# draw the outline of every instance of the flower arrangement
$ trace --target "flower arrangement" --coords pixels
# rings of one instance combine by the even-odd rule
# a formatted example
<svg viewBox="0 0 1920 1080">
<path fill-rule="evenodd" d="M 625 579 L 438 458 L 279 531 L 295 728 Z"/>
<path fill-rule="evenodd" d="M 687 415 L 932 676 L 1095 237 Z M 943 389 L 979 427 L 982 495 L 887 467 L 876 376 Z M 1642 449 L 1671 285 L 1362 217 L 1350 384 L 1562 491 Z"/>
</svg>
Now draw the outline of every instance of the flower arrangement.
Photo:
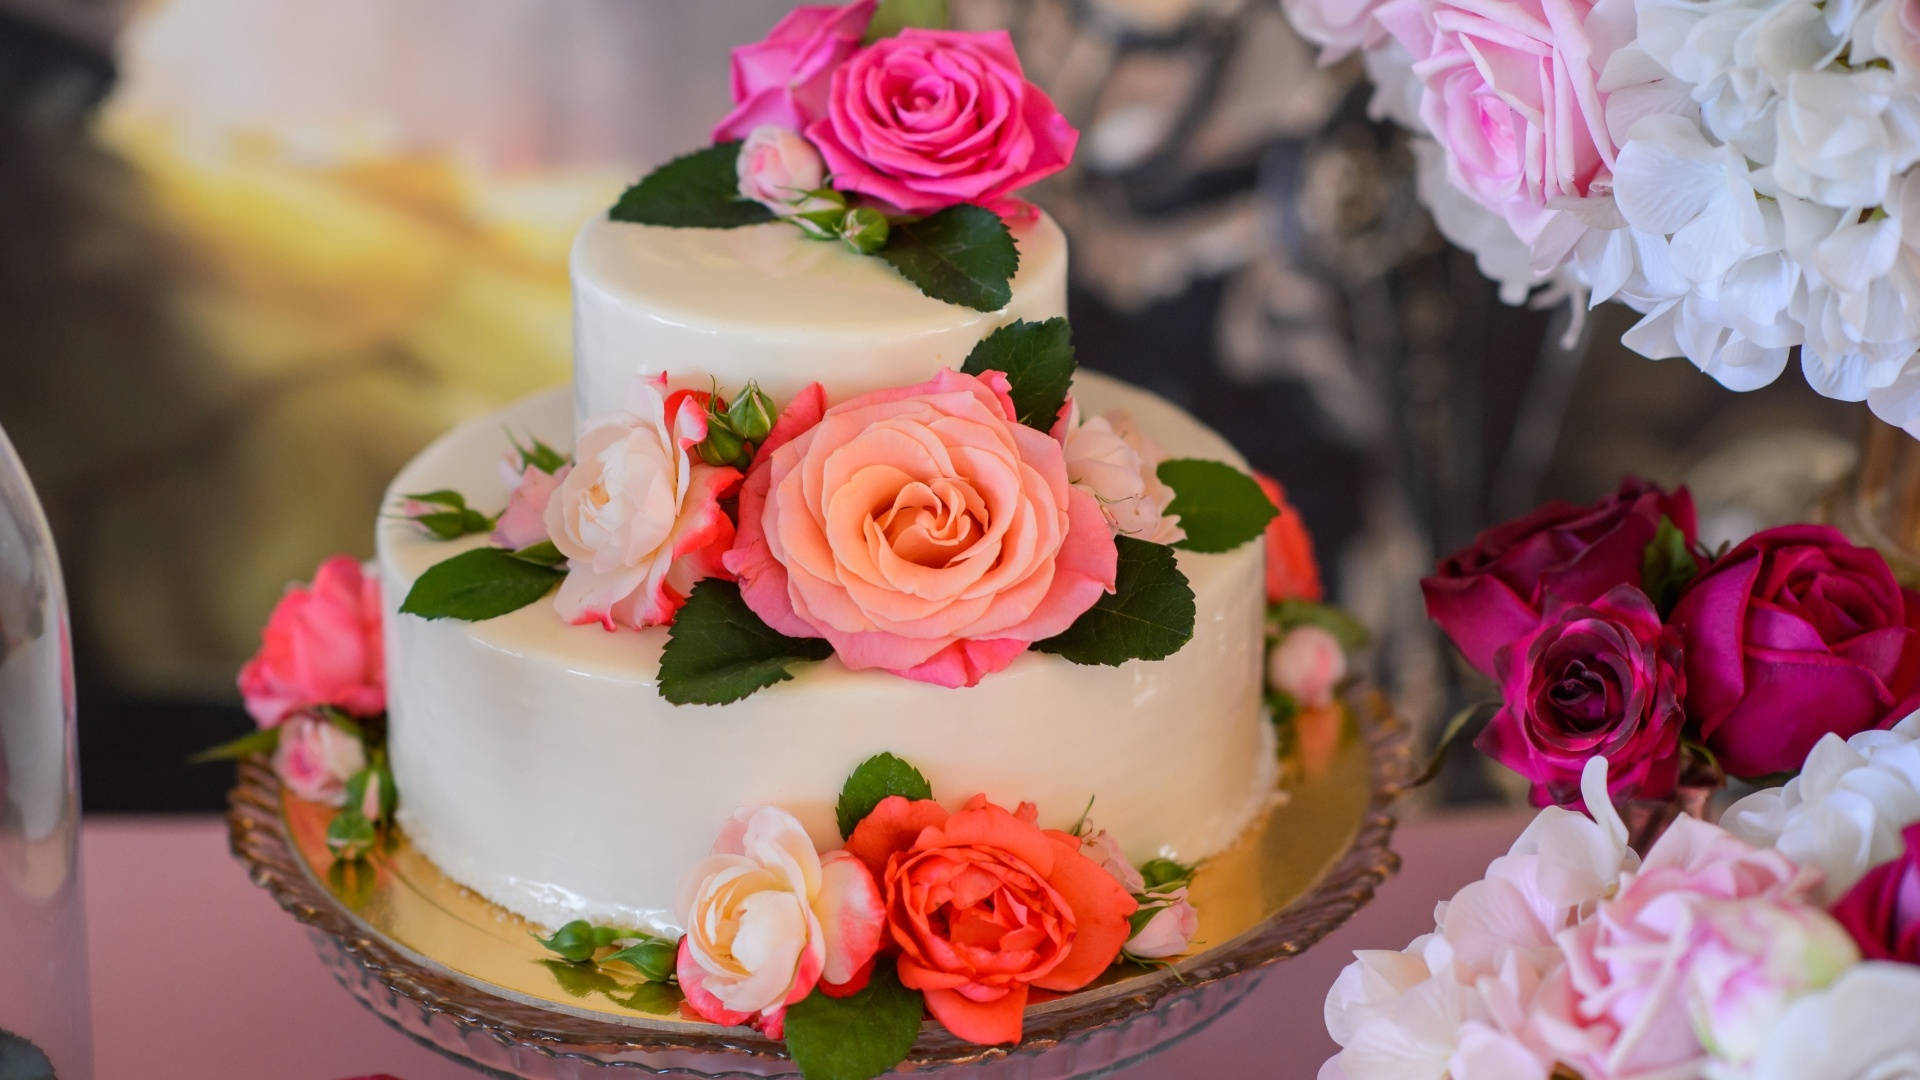
<svg viewBox="0 0 1920 1080">
<path fill-rule="evenodd" d="M 1554 806 L 1543 810 L 1507 853 L 1437 910 L 1435 929 L 1400 951 L 1363 951 L 1340 975 L 1326 1000 L 1326 1023 L 1341 1051 L 1321 1069 L 1322 1080 L 1420 1076 L 1506 1080 L 1615 1077 L 1822 1078 L 1911 1075 L 1920 1063 L 1920 1034 L 1909 1021 L 1920 1000 L 1920 792 L 1920 712 L 1888 730 L 1820 737 L 1797 779 L 1734 803 L 1718 826 L 1686 816 L 1674 821 L 1641 859 L 1627 844 L 1627 828 L 1611 804 L 1605 757 L 1589 758 L 1580 780 L 1590 817 Z"/>
<path fill-rule="evenodd" d="M 1621 804 L 1669 801 L 1683 782 L 1716 784 L 1722 773 L 1757 781 L 1796 771 L 1821 737 L 1884 730 L 1920 707 L 1920 595 L 1899 585 L 1883 556 L 1822 525 L 1793 525 L 1769 529 L 1713 554 L 1701 548 L 1690 495 L 1629 478 L 1612 494 L 1586 507 L 1557 502 L 1486 531 L 1422 582 L 1429 613 L 1473 666 L 1500 683 L 1501 702 L 1477 744 L 1530 781 L 1536 805 L 1570 805 L 1580 797 L 1582 775 L 1596 756 L 1610 759 L 1610 793 Z"/>
<path fill-rule="evenodd" d="M 906 1057 L 928 1015 L 957 1037 L 983 1046 L 1020 1041 L 1023 1011 L 1034 994 L 1079 991 L 1118 963 L 1162 963 L 1189 950 L 1199 918 L 1186 893 L 1195 869 L 1162 858 L 1133 867 L 1110 836 L 1083 819 L 1073 831 L 1040 829 L 1032 803 L 1009 810 L 977 794 L 954 812 L 933 799 L 930 784 L 912 765 L 888 753 L 863 762 L 847 779 L 836 808 L 843 848 L 820 853 L 799 820 L 777 807 L 741 808 L 724 823 L 708 858 L 686 871 L 674 916 L 687 931 L 677 940 L 640 931 L 572 922 L 540 941 L 568 964 L 637 973 L 643 982 L 628 1005 L 657 1005 L 677 991 L 683 1014 L 725 1026 L 752 1026 L 785 1045 L 808 1080 L 863 1080 L 889 1071 Z"/>
<path fill-rule="evenodd" d="M 1165 459 L 1122 412 L 1083 419 L 1069 392 L 1075 364 L 1068 325 L 1060 318 L 1008 324 L 979 342 L 960 369 L 831 405 L 816 383 L 779 408 L 751 383 L 730 401 L 716 391 L 672 390 L 665 374 L 639 378 L 623 411 L 587 422 L 573 461 L 539 443 L 516 448 L 504 469 L 513 488 L 505 510 L 489 517 L 450 490 L 412 495 L 400 509 L 439 539 L 489 533 L 491 541 L 428 568 L 398 609 L 423 618 L 487 619 L 519 609 L 552 593 L 561 618 L 614 630 L 669 626 L 658 689 L 673 703 L 723 704 L 789 678 L 792 666 L 834 657 L 850 669 L 878 670 L 946 687 L 971 686 L 1033 649 L 1077 663 L 1110 665 L 1171 655 L 1193 635 L 1194 599 L 1173 550 L 1225 551 L 1260 538 L 1282 514 L 1255 479 L 1215 460 Z M 1287 574 L 1315 574 L 1296 516 L 1283 529 Z M 1294 679 L 1317 705 L 1339 676 L 1302 671 Z"/>
<path fill-rule="evenodd" d="M 1266 565 L 1266 705 L 1279 734 L 1283 761 L 1295 762 L 1309 774 L 1324 770 L 1338 746 L 1348 716 L 1341 692 L 1352 680 L 1350 655 L 1366 645 L 1371 637 L 1364 625 L 1340 608 L 1324 603 L 1324 589 L 1310 536 L 1298 511 L 1289 503 L 1281 485 L 1270 476 L 1256 475 L 1256 480 L 1277 511 L 1263 533 Z"/>
<path fill-rule="evenodd" d="M 714 127 L 712 146 L 662 165 L 623 194 L 609 213 L 613 220 L 672 227 L 730 228 L 781 220 L 813 237 L 881 258 L 930 297 L 984 311 L 1005 308 L 1019 257 L 1007 222 L 1022 223 L 1035 215 L 1017 192 L 1068 165 L 1079 136 L 1042 90 L 1028 82 L 1007 33 L 945 30 L 944 4 L 857 0 L 842 6 L 800 6 L 780 21 L 763 41 L 733 49 L 731 75 L 734 109 Z"/>
<path fill-rule="evenodd" d="M 1447 239 L 1470 250 L 1510 304 L 1533 294 L 1591 304 L 1616 299 L 1643 315 L 1623 343 L 1650 358 L 1682 356 L 1732 390 L 1751 390 L 1777 379 L 1796 348 L 1808 383 L 1828 397 L 1867 402 L 1879 417 L 1920 437 L 1920 282 L 1910 252 L 1917 245 L 1911 201 L 1920 155 L 1920 19 L 1903 0 L 1832 5 L 1806 0 L 1749 0 L 1721 5 L 1682 0 L 1575 0 L 1568 6 L 1453 0 L 1283 0 L 1295 26 L 1331 61 L 1359 50 L 1376 88 L 1371 111 L 1411 130 L 1420 191 Z"/>
</svg>

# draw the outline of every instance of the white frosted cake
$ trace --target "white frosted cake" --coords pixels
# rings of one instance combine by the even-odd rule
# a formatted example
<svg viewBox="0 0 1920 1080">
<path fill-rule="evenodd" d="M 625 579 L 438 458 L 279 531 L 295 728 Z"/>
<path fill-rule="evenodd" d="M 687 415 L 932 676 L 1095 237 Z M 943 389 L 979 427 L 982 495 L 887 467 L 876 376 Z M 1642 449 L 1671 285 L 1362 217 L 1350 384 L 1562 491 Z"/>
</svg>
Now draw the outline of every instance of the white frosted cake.
<svg viewBox="0 0 1920 1080">
<path fill-rule="evenodd" d="M 391 763 L 406 835 L 452 877 L 506 908 L 549 927 L 578 917 L 667 929 L 680 874 L 706 854 L 714 827 L 738 806 L 780 805 L 796 815 L 823 850 L 837 844 L 833 806 L 843 778 L 866 757 L 888 751 L 913 762 L 938 791 L 1045 807 L 1040 825 L 1067 829 L 1089 806 L 1137 862 L 1161 855 L 1192 861 L 1219 851 L 1267 805 L 1275 786 L 1276 757 L 1262 703 L 1262 551 L 1257 543 L 1220 554 L 1179 553 L 1198 608 L 1192 640 L 1168 659 L 1091 667 L 1033 651 L 972 687 L 951 690 L 827 660 L 744 700 L 719 706 L 671 705 L 655 693 L 667 629 L 614 630 L 569 624 L 546 603 L 480 622 L 428 621 L 396 610 L 423 570 L 483 537 L 441 542 L 396 516 L 379 526 L 377 559 L 386 602 Z M 1064 314 L 1066 249 L 1058 227 L 1044 215 L 1015 233 L 1023 257 L 1007 310 L 984 314 L 921 296 L 879 263 L 774 224 L 731 230 L 680 230 L 593 220 L 575 243 L 576 377 L 572 395 L 556 389 L 461 426 L 424 451 L 393 482 L 389 502 L 430 490 L 496 491 L 510 435 L 569 445 L 576 415 L 606 411 L 637 371 L 671 369 L 676 384 L 757 382 L 778 400 L 819 379 L 834 402 L 876 388 L 916 383 L 960 362 L 983 336 L 1011 320 Z M 1073 392 L 1088 414 L 1123 408 L 1168 456 L 1240 460 L 1220 437 L 1160 398 L 1082 371 Z"/>
</svg>

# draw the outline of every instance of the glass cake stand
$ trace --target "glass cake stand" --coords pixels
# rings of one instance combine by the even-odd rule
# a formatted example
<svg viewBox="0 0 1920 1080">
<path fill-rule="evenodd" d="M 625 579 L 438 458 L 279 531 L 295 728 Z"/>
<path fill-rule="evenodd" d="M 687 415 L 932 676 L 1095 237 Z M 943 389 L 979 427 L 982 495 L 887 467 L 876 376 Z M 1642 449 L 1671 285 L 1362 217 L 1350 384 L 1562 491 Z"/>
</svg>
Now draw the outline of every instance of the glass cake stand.
<svg viewBox="0 0 1920 1080">
<path fill-rule="evenodd" d="M 780 1045 L 753 1032 L 684 1019 L 666 1001 L 650 1012 L 631 983 L 603 970 L 557 962 L 533 940 L 527 923 L 449 880 L 401 838 L 360 864 L 334 864 L 324 843 L 330 810 L 288 797 L 262 759 L 242 762 L 229 816 L 231 846 L 254 880 L 309 929 L 317 950 L 340 983 L 377 1016 L 425 1046 L 492 1076 L 548 1080 L 629 1075 L 705 1078 L 798 1077 Z M 1417 775 L 1411 734 L 1380 694 L 1354 694 L 1346 737 L 1324 762 L 1289 764 L 1270 811 L 1227 851 L 1205 862 L 1191 889 L 1202 916 L 1200 950 L 1165 969 L 1119 968 L 1091 987 L 1028 1008 L 1023 1042 L 1009 1048 L 963 1043 L 929 1022 L 903 1068 L 953 1079 L 1051 1080 L 1095 1076 L 1133 1064 L 1206 1027 L 1252 990 L 1269 965 L 1305 950 L 1353 915 L 1399 863 L 1388 844 L 1394 824 L 1389 805 Z"/>
</svg>

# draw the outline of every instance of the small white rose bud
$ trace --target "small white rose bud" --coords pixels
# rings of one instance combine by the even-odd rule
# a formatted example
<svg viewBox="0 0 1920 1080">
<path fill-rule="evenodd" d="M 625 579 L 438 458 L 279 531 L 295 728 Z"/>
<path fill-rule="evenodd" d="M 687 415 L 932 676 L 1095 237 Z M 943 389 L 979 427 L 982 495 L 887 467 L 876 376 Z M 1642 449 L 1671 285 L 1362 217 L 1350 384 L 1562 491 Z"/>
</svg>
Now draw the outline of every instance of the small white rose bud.
<svg viewBox="0 0 1920 1080">
<path fill-rule="evenodd" d="M 808 192 L 821 187 L 825 180 L 825 165 L 817 150 L 796 132 L 776 125 L 763 125 L 754 129 L 743 142 L 737 160 L 739 191 L 742 198 L 757 201 L 781 216 L 793 214 Z"/>
</svg>

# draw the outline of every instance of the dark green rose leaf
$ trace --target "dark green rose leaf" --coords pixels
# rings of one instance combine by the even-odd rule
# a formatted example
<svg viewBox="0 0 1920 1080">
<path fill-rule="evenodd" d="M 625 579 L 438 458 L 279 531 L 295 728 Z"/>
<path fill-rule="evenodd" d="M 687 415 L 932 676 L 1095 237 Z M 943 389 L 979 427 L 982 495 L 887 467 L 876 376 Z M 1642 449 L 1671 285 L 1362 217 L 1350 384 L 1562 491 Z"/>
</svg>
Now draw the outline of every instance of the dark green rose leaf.
<svg viewBox="0 0 1920 1080">
<path fill-rule="evenodd" d="M 961 203 L 916 221 L 903 221 L 893 224 L 886 245 L 876 253 L 927 295 L 946 302 L 982 311 L 999 311 L 1011 301 L 1010 282 L 1019 267 L 1019 252 L 1007 227 L 998 214 L 981 207 Z"/>
<path fill-rule="evenodd" d="M 887 1072 L 906 1058 L 919 1033 L 925 1004 L 920 994 L 902 986 L 890 963 L 877 966 L 867 987 L 852 995 L 839 999 L 817 991 L 787 1009 L 784 1035 L 788 1052 L 806 1080 L 870 1080 Z"/>
<path fill-rule="evenodd" d="M 737 165 L 740 141 L 728 141 L 679 157 L 657 168 L 622 194 L 610 212 L 612 220 L 659 226 L 706 228 L 734 228 L 773 220 L 775 215 L 762 204 L 739 197 Z"/>
<path fill-rule="evenodd" d="M 545 567 L 556 567 L 565 562 L 566 558 L 551 540 L 546 540 L 515 551 L 513 557 Z"/>
<path fill-rule="evenodd" d="M 882 38 L 896 35 L 905 28 L 945 29 L 951 24 L 947 0 L 880 0 L 864 37 L 864 43 L 869 44 Z"/>
<path fill-rule="evenodd" d="M 1007 374 L 1011 389 L 1010 395 L 1020 423 L 1046 432 L 1051 430 L 1068 395 L 1076 365 L 1069 324 L 1063 316 L 1036 322 L 1017 320 L 995 330 L 975 346 L 960 370 L 974 376 L 993 369 Z"/>
<path fill-rule="evenodd" d="M 514 553 L 501 548 L 481 547 L 463 553 L 430 567 L 415 582 L 398 610 L 430 619 L 453 618 L 468 621 L 480 621 L 515 611 L 544 597 L 564 576 L 564 572 L 519 558 Z"/>
<path fill-rule="evenodd" d="M 1681 594 L 1700 573 L 1699 559 L 1689 545 L 1685 536 L 1670 517 L 1662 515 L 1654 540 L 1644 549 L 1642 563 L 1643 588 L 1663 618 L 1671 613 Z"/>
<path fill-rule="evenodd" d="M 909 763 L 891 753 L 883 753 L 868 759 L 855 769 L 843 786 L 836 808 L 838 824 L 842 838 L 850 837 L 855 827 L 885 798 L 896 794 L 912 800 L 932 799 L 932 789 L 925 777 Z"/>
<path fill-rule="evenodd" d="M 662 654 L 659 689 L 662 697 L 676 704 L 723 704 L 741 699 L 760 689 L 791 678 L 790 668 L 796 663 L 825 660 L 833 653 L 825 640 L 788 637 L 771 629 L 747 606 L 736 584 L 709 577 L 697 583 L 670 626 L 668 643 Z"/>
<path fill-rule="evenodd" d="M 1343 609 L 1334 606 L 1297 599 L 1288 599 L 1270 607 L 1268 621 L 1273 630 L 1281 634 L 1301 626 L 1315 626 L 1332 634 L 1345 651 L 1351 652 L 1364 647 L 1371 641 L 1371 633 L 1365 625 Z"/>
<path fill-rule="evenodd" d="M 1115 539 L 1119 554 L 1115 592 L 1104 596 L 1060 635 L 1036 643 L 1034 648 L 1082 664 L 1117 665 L 1132 659 L 1159 660 L 1179 650 L 1192 637 L 1196 610 L 1192 588 L 1178 568 L 1172 548 L 1120 535 Z"/>
<path fill-rule="evenodd" d="M 1179 523 L 1187 536 L 1175 546 L 1190 550 L 1213 553 L 1228 551 L 1260 536 L 1278 510 L 1251 476 L 1221 462 L 1202 459 L 1174 459 L 1161 462 L 1156 475 L 1176 493 L 1165 512 L 1179 515 Z"/>
</svg>

